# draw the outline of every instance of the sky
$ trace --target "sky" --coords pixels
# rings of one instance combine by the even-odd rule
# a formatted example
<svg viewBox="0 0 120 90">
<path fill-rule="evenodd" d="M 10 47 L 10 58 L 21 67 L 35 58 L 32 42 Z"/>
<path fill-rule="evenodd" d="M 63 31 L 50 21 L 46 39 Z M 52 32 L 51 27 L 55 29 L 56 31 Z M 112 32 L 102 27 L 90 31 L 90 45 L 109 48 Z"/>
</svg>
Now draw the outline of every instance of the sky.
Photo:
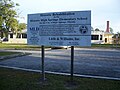
<svg viewBox="0 0 120 90">
<path fill-rule="evenodd" d="M 99 28 L 100 30 L 104 30 L 105 32 L 106 28 L 106 24 L 108 20 L 110 22 L 110 26 L 113 30 L 114 33 L 120 32 L 120 0 L 11 0 L 15 2 L 15 3 L 19 3 L 20 5 L 21 6 L 17 7 L 17 12 L 20 13 L 20 17 L 22 17 L 18 19 L 20 23 L 27 23 L 27 14 L 38 13 L 43 13 L 54 12 L 71 11 L 78 11 L 91 10 L 91 25 L 94 29 Z M 22 18 L 23 17 L 25 18 Z"/>
</svg>

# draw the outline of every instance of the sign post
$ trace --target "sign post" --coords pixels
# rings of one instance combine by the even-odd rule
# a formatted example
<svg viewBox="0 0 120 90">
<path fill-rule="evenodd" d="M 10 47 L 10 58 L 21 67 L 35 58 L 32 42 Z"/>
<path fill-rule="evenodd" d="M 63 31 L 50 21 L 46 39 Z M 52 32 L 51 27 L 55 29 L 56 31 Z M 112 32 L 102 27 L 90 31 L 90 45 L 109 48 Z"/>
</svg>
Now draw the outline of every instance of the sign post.
<svg viewBox="0 0 120 90">
<path fill-rule="evenodd" d="M 42 81 L 45 81 L 45 75 L 44 62 L 44 55 L 45 57 L 44 52 L 44 46 L 42 45 L 41 47 L 42 51 L 41 49 L 41 54 L 42 66 Z"/>
<path fill-rule="evenodd" d="M 74 46 L 71 46 L 71 82 L 73 82 L 73 78 L 74 70 Z"/>
</svg>

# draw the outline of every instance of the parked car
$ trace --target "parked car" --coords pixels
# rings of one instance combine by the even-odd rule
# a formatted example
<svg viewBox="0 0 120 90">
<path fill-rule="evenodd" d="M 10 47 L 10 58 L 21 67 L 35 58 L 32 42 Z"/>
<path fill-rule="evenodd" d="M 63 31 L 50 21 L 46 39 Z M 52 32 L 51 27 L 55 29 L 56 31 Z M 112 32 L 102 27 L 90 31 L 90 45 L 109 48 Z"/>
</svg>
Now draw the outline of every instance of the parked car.
<svg viewBox="0 0 120 90">
<path fill-rule="evenodd" d="M 8 41 L 8 38 L 4 37 L 0 40 L 3 41 L 1 42 Z"/>
<path fill-rule="evenodd" d="M 52 49 L 57 49 L 62 48 L 67 49 L 71 46 L 53 46 Z"/>
</svg>

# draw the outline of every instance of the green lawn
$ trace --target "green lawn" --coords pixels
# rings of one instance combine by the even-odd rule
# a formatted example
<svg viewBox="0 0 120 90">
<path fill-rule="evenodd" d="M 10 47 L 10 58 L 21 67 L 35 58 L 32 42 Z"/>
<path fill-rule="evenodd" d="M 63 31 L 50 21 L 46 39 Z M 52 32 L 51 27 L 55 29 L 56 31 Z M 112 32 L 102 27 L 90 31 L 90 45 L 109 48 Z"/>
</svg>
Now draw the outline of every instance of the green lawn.
<svg viewBox="0 0 120 90">
<path fill-rule="evenodd" d="M 40 79 L 41 79 L 41 74 L 39 73 L 29 72 L 17 70 L 10 69 L 0 68 L 0 90 L 74 90 L 72 89 L 77 90 L 119 90 L 120 88 L 120 81 L 110 80 L 98 79 L 86 78 L 74 77 L 74 85 L 71 85 L 69 82 L 70 77 L 68 76 L 56 75 L 50 74 L 46 74 L 46 80 L 43 84 Z"/>
<path fill-rule="evenodd" d="M 40 46 L 35 46 L 24 44 L 6 44 L 0 43 L 0 48 L 4 49 L 2 48 L 15 49 L 40 49 Z"/>
<path fill-rule="evenodd" d="M 4 56 L 9 55 L 16 54 L 16 52 L 0 52 L 0 56 Z"/>
<path fill-rule="evenodd" d="M 41 47 L 40 46 L 36 46 L 24 44 L 8 44 L 0 43 L 0 49 L 5 49 L 3 48 L 8 49 L 27 49 L 32 50 L 30 49 L 35 50 L 40 50 Z M 91 47 L 94 48 L 120 48 L 120 44 L 116 46 L 117 45 L 109 44 L 92 44 Z M 44 48 L 51 48 L 48 46 L 46 47 Z"/>
<path fill-rule="evenodd" d="M 120 48 L 120 44 L 115 45 L 117 44 L 92 44 L 92 47 L 96 47 L 107 48 Z"/>
<path fill-rule="evenodd" d="M 104 49 L 106 48 L 106 49 L 120 49 L 120 44 L 117 45 L 116 44 L 91 44 L 91 46 L 89 48 L 103 48 Z M 81 48 L 81 46 L 77 46 L 77 48 Z M 88 48 L 88 47 L 87 48 Z"/>
</svg>

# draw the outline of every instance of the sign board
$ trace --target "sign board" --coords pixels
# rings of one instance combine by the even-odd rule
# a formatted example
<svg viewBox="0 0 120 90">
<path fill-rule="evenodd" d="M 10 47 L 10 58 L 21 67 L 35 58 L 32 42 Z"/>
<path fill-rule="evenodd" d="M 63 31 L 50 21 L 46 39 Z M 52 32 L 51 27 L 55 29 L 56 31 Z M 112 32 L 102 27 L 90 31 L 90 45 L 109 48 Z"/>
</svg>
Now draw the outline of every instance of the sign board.
<svg viewBox="0 0 120 90">
<path fill-rule="evenodd" d="M 28 44 L 33 45 L 37 45 L 54 46 L 91 46 L 91 11 L 72 11 L 70 12 L 62 12 L 44 13 L 32 14 L 28 14 L 28 21 L 27 40 Z"/>
</svg>

